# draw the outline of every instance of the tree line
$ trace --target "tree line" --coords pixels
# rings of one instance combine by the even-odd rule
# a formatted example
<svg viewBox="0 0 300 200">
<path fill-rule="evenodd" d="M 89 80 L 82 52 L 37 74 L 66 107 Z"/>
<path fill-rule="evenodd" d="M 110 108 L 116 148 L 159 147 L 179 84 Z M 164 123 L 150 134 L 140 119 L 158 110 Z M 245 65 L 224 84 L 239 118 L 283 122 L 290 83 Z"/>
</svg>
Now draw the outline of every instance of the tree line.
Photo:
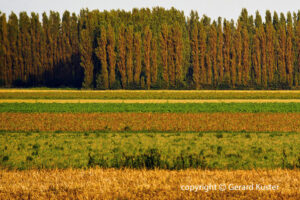
<svg viewBox="0 0 300 200">
<path fill-rule="evenodd" d="M 183 12 L 173 8 L 169 10 L 159 7 L 151 9 L 134 9 L 128 12 L 121 10 L 102 11 L 82 9 L 79 15 L 65 11 L 62 16 L 57 12 L 43 13 L 41 17 L 36 13 L 32 12 L 30 16 L 25 12 L 21 12 L 18 17 L 13 11 L 7 18 L 5 14 L 0 12 L 0 87 L 34 87 L 38 86 L 107 89 L 225 89 L 229 88 L 246 89 L 286 89 L 297 88 L 300 83 L 300 13 L 281 13 L 266 11 L 264 21 L 258 11 L 254 16 L 248 14 L 247 10 L 243 9 L 237 21 L 219 18 L 213 21 L 206 16 L 199 17 L 198 13 L 193 10 L 187 18 Z"/>
</svg>

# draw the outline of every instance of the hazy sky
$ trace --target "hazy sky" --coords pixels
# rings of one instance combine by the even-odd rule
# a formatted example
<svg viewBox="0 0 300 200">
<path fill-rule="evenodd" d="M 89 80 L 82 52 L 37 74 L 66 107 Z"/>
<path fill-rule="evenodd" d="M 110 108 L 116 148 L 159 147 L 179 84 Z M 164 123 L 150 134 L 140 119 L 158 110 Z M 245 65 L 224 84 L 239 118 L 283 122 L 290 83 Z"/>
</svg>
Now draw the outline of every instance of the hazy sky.
<svg viewBox="0 0 300 200">
<path fill-rule="evenodd" d="M 78 14 L 81 8 L 88 8 L 91 10 L 95 9 L 104 10 L 119 9 L 130 10 L 133 8 L 149 7 L 150 8 L 157 6 L 168 8 L 174 7 L 185 12 L 185 15 L 189 15 L 191 10 L 197 10 L 200 16 L 204 14 L 216 20 L 218 16 L 224 17 L 227 19 L 236 19 L 239 15 L 242 8 L 247 8 L 250 15 L 251 14 L 255 14 L 255 10 L 259 10 L 263 16 L 265 12 L 268 9 L 272 11 L 276 10 L 277 12 L 298 11 L 300 8 L 300 0 L 0 0 L 0 11 L 10 14 L 12 10 L 16 13 L 23 11 L 31 12 L 32 11 L 41 13 L 45 11 L 47 12 L 50 10 L 58 11 L 62 13 L 65 9 Z"/>
</svg>

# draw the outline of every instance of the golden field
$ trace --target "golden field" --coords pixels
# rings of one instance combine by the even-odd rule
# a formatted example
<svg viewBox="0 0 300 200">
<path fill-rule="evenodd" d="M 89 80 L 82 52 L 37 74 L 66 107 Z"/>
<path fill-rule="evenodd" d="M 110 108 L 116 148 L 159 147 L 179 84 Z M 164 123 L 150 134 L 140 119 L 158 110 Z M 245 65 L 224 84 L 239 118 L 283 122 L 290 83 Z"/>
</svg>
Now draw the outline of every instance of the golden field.
<svg viewBox="0 0 300 200">
<path fill-rule="evenodd" d="M 71 131 L 75 132 L 92 131 L 182 131 L 238 131 L 261 132 L 300 132 L 300 113 L 4 113 L 0 113 L 0 130 L 7 131 Z"/>
<path fill-rule="evenodd" d="M 223 171 L 187 170 L 179 171 L 157 170 L 134 170 L 126 169 L 120 170 L 95 168 L 97 169 L 77 170 L 72 169 L 62 170 L 53 170 L 49 171 L 41 170 L 13 171 L 0 171 L 0 199 L 6 200 L 13 199 L 81 199 L 183 199 L 295 199 L 299 199 L 300 193 L 300 170 L 251 170 Z M 210 185 L 217 185 L 216 190 L 187 191 L 187 186 Z M 254 184 L 253 190 L 228 190 L 234 186 L 249 185 Z M 272 185 L 271 189 L 262 190 L 262 185 Z M 225 191 L 220 191 L 220 184 L 226 184 Z"/>
<path fill-rule="evenodd" d="M 141 90 L 143 91 L 137 90 L 53 90 L 7 89 L 0 89 L 0 98 L 1 102 L 15 102 L 26 99 L 30 101 L 37 100 L 54 100 L 94 100 L 148 100 L 152 101 L 156 99 L 159 100 L 189 100 L 196 102 L 198 102 L 193 100 L 238 100 L 242 99 L 247 100 L 272 100 L 271 103 L 280 100 L 287 100 L 295 102 L 300 99 L 300 90 L 291 90 L 287 91 L 281 90 Z M 6 101 L 8 100 L 16 100 L 14 101 Z"/>
</svg>

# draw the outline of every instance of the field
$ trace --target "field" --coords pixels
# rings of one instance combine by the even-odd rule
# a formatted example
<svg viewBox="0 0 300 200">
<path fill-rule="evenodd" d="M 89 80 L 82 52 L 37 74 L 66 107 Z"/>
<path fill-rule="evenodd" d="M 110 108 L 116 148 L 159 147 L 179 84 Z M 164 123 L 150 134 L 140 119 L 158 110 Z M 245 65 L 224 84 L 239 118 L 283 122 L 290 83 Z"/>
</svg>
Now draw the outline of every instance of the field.
<svg viewBox="0 0 300 200">
<path fill-rule="evenodd" d="M 300 91 L 128 91 L 41 90 L 13 90 L 1 89 L 0 94 L 0 199 L 164 199 L 299 199 L 300 170 Z M 190 191 L 190 186 L 209 185 L 207 184 L 244 185 L 277 185 L 278 189 L 263 191 L 255 189 L 233 190 Z"/>
<path fill-rule="evenodd" d="M 0 130 L 12 132 L 25 132 L 29 131 L 34 132 L 108 132 L 170 132 L 209 132 L 216 131 L 220 132 L 224 131 L 237 132 L 294 132 L 300 133 L 300 113 L 0 113 Z"/>
<path fill-rule="evenodd" d="M 300 135 L 296 133 L 225 133 L 223 132 L 215 133 L 103 133 L 30 133 L 12 133 L 0 135 L 0 143 L 3 144 L 0 148 L 0 163 L 3 168 L 24 170 L 25 169 L 44 169 L 87 168 L 97 166 L 103 168 L 143 168 L 152 169 L 156 168 L 165 169 L 185 169 L 189 168 L 212 169 L 270 169 L 283 168 L 292 169 L 300 167 Z"/>
<path fill-rule="evenodd" d="M 223 171 L 215 170 L 211 171 L 205 170 L 195 170 L 191 169 L 182 171 L 158 170 L 136 170 L 126 169 L 122 170 L 108 169 L 97 169 L 79 170 L 70 169 L 66 170 L 52 170 L 4 171 L 0 172 L 1 179 L 0 180 L 0 199 L 31 199 L 35 200 L 42 199 L 265 199 L 289 199 L 298 200 L 299 196 L 300 178 L 299 171 L 291 170 L 237 170 L 233 171 L 221 170 Z M 254 184 L 252 190 L 228 190 L 235 186 L 246 185 Z M 204 186 L 204 189 L 196 191 L 197 186 Z M 225 185 L 227 190 L 223 191 L 218 190 Z"/>
<path fill-rule="evenodd" d="M 222 91 L 213 90 L 199 91 L 172 91 L 168 90 L 146 91 L 127 91 L 121 90 L 117 91 L 113 90 L 96 91 L 82 90 L 8 90 L 2 89 L 0 92 L 0 99 L 54 99 L 91 99 L 114 100 L 131 100 L 137 99 L 141 100 L 150 99 L 159 99 L 163 100 L 168 99 L 174 99 L 195 100 L 199 99 L 203 100 L 218 99 L 251 99 L 255 100 L 268 99 L 287 99 L 292 100 L 300 99 L 300 90 L 288 91 L 244 91 L 236 91 L 232 90 Z"/>
<path fill-rule="evenodd" d="M 0 106 L 0 112 L 12 112 L 33 113 L 37 113 L 41 112 L 46 113 L 97 113 L 128 112 L 134 112 L 145 113 L 149 112 L 154 113 L 214 113 L 218 112 L 237 113 L 300 113 L 300 103 L 228 103 L 181 103 L 173 103 L 175 104 L 167 103 L 158 104 L 148 103 L 145 104 L 141 103 L 130 104 L 118 103 L 62 103 L 64 104 L 56 103 L 2 103 Z"/>
</svg>

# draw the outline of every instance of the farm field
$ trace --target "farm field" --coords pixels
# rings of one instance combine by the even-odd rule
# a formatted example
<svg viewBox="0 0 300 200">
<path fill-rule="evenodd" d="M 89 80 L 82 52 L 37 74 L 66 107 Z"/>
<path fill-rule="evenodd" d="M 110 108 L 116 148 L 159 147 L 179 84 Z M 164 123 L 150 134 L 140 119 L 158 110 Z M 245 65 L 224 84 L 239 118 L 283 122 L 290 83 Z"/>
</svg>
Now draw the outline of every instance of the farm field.
<svg viewBox="0 0 300 200">
<path fill-rule="evenodd" d="M 35 113 L 43 112 L 44 113 L 53 113 L 51 112 L 60 113 L 100 113 L 123 112 L 137 112 L 142 113 L 146 112 L 157 113 L 197 113 L 202 112 L 213 113 L 217 112 L 240 113 L 261 113 L 265 112 L 270 113 L 300 113 L 300 103 L 199 103 L 173 103 L 175 104 L 168 103 L 158 104 L 148 103 L 144 104 L 140 103 L 131 104 L 117 103 L 2 103 L 0 106 L 0 112 L 12 112 Z"/>
<path fill-rule="evenodd" d="M 225 133 L 221 132 L 201 133 L 31 133 L 2 133 L 0 136 L 0 166 L 5 169 L 53 169 L 101 167 L 102 168 L 117 168 L 154 169 L 154 168 L 175 170 L 192 168 L 207 169 L 268 169 L 285 168 L 292 169 L 300 167 L 300 135 L 297 133 Z"/>
<path fill-rule="evenodd" d="M 251 1 L 163 1 L 64 1 L 46 0 L 37 2 L 16 0 L 9 1 L 2 0 L 0 15 L 0 200 L 157 200 L 266 200 L 300 200 L 300 0 L 259 2 Z"/>
<path fill-rule="evenodd" d="M 299 171 L 278 169 L 274 170 L 237 170 L 233 171 L 221 170 L 198 170 L 192 169 L 176 171 L 164 170 L 138 170 L 126 169 L 122 170 L 110 169 L 96 169 L 82 170 L 75 169 L 61 170 L 52 170 L 0 171 L 0 199 L 31 199 L 35 200 L 44 199 L 268 199 L 290 199 L 299 200 L 300 175 Z M 242 184 L 254 184 L 254 190 L 229 190 L 231 184 L 238 186 Z M 208 190 L 196 191 L 193 187 L 199 186 L 204 184 Z M 267 190 L 268 187 L 260 187 L 265 185 L 272 186 L 279 189 L 271 190 Z M 220 185 L 226 185 L 226 191 L 219 191 Z M 215 191 L 209 188 L 209 184 L 217 186 Z M 259 189 L 255 189 L 257 184 Z"/>
<path fill-rule="evenodd" d="M 195 103 L 199 104 L 202 103 L 300 103 L 300 99 L 0 99 L 0 103 L 32 103 L 30 104 L 39 103 L 59 103 L 64 104 L 69 103 L 67 104 L 74 103 L 72 104 L 84 103 L 82 104 L 91 103 L 99 103 L 103 104 L 104 103 L 109 104 L 113 103 L 118 104 L 122 103 L 131 104 L 163 104 L 190 103 L 188 104 Z"/>
<path fill-rule="evenodd" d="M 260 100 L 265 99 L 300 99 L 300 90 L 290 91 L 255 91 L 257 90 L 249 91 L 240 91 L 236 90 L 220 91 L 215 90 L 199 91 L 184 91 L 178 90 L 174 91 L 166 90 L 153 90 L 149 91 L 127 90 L 114 91 L 114 90 L 95 91 L 85 90 L 7 90 L 3 89 L 5 90 L 0 90 L 0 100 L 11 99 L 60 99 L 64 100 L 69 99 L 104 99 L 108 100 L 119 99 L 125 100 L 138 99 L 182 99 L 190 99 L 195 100 L 200 99 L 204 100 L 213 99 L 256 99 Z"/>
<path fill-rule="evenodd" d="M 13 113 L 5 113 L 0 113 L 0 131 L 19 132 L 67 132 L 145 132 L 213 132 L 217 131 L 220 132 L 224 131 L 229 132 L 291 132 L 300 132 L 300 113 L 212 113 L 23 113 L 19 112 Z"/>
<path fill-rule="evenodd" d="M 237 199 L 299 199 L 300 170 L 300 91 L 92 91 L 70 90 L 10 90 L 2 89 L 0 95 L 0 199 L 67 199 L 98 199 L 149 199 L 154 196 L 158 199 L 224 199 L 230 197 Z M 280 186 L 278 190 L 270 191 L 203 191 L 193 192 L 181 190 L 182 185 L 211 184 L 271 184 Z"/>
</svg>

